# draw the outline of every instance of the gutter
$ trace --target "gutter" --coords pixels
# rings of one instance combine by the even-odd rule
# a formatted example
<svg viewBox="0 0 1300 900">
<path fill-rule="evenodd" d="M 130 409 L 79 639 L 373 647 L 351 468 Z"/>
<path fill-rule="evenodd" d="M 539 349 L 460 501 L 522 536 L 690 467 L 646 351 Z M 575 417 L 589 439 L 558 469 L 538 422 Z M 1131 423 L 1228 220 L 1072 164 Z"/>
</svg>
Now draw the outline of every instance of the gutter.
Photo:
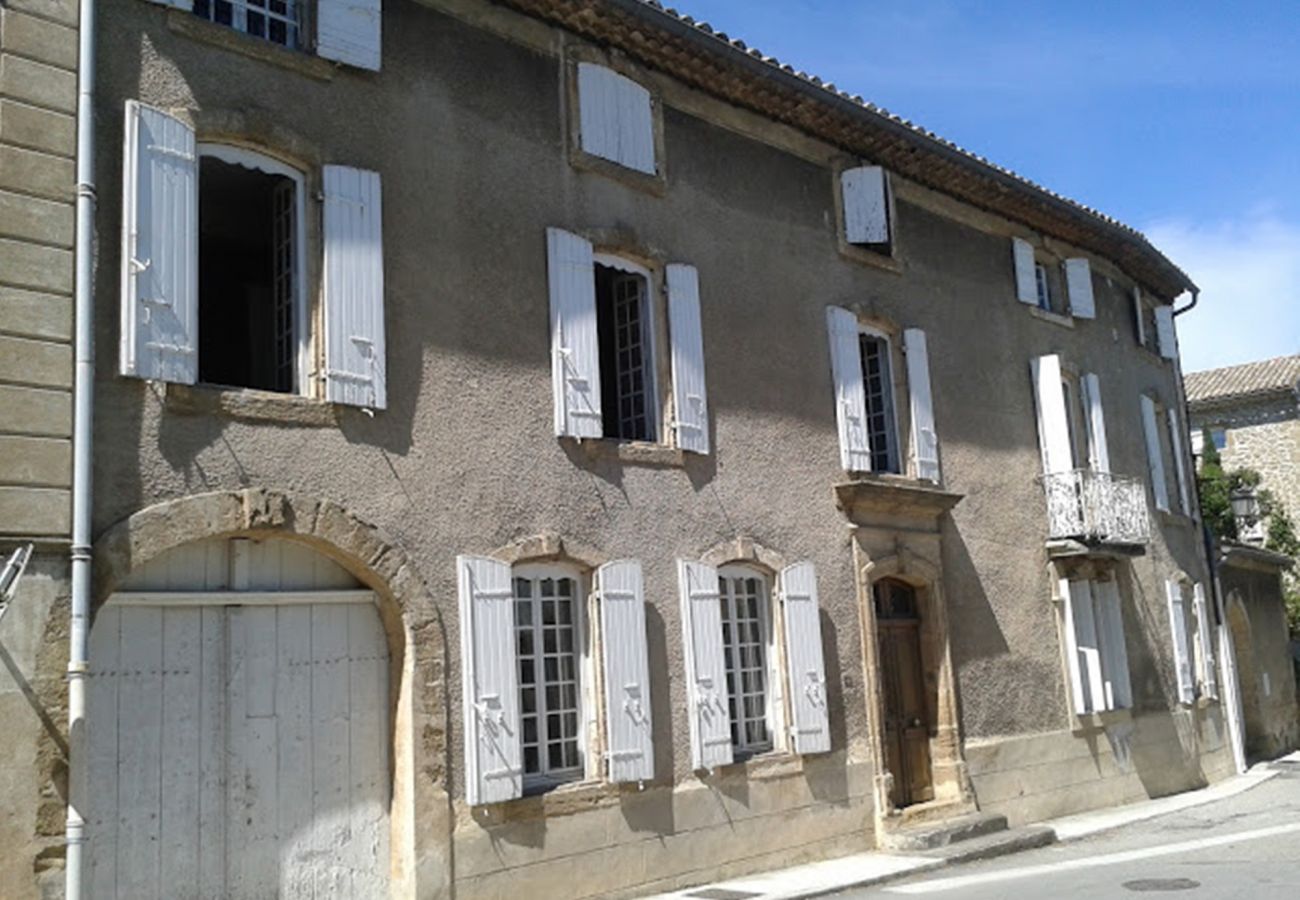
<svg viewBox="0 0 1300 900">
<path fill-rule="evenodd" d="M 1193 287 L 1191 290 L 1191 300 L 1186 306 L 1180 309 L 1174 309 L 1172 315 L 1176 317 L 1192 310 L 1197 304 L 1199 300 L 1199 289 Z"/>
<path fill-rule="evenodd" d="M 83 896 L 83 865 L 86 836 L 84 810 L 90 787 L 85 772 L 86 741 L 85 708 L 91 590 L 94 361 L 94 231 L 96 204 L 94 172 L 95 0 L 80 0 L 79 20 L 76 179 L 76 215 L 74 257 L 75 287 L 74 299 L 75 344 L 73 392 L 71 582 L 68 694 L 69 796 L 66 815 L 65 900 L 80 900 Z"/>
</svg>

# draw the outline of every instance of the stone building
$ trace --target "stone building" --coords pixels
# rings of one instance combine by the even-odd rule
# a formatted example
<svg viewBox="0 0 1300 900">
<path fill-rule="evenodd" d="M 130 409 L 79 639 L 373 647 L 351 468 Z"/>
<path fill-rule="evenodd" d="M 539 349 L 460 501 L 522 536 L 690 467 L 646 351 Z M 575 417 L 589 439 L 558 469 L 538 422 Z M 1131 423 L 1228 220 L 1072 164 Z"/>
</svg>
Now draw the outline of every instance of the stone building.
<svg viewBox="0 0 1300 900">
<path fill-rule="evenodd" d="M 193 884 L 214 895 L 482 897 L 624 897 L 882 845 L 907 828 L 983 810 L 1020 822 L 1195 788 L 1234 771 L 1219 701 L 1219 639 L 1189 473 L 1172 301 L 1195 285 L 1139 234 L 688 19 L 630 0 L 341 0 L 267 8 L 237 0 L 98 0 L 94 611 L 86 719 L 73 726 L 71 781 L 87 823 L 86 896 L 154 898 Z M 63 785 L 35 765 L 0 782 L 12 837 L 4 866 L 12 897 L 40 896 L 39 872 L 55 862 L 34 822 Z M 34 677 L 56 680 L 66 659 L 61 606 L 28 604 L 2 623 L 33 637 Z M 37 694 L 8 740 L 21 761 L 60 755 L 58 697 Z"/>
</svg>

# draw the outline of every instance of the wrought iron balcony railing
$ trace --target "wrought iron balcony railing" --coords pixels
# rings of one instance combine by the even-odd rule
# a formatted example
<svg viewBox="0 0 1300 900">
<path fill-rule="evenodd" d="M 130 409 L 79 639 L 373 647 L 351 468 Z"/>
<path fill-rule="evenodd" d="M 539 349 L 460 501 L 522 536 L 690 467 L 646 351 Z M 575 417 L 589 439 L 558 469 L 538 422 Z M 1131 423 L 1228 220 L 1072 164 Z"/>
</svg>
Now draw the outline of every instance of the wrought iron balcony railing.
<svg viewBox="0 0 1300 900">
<path fill-rule="evenodd" d="M 1123 544 L 1144 544 L 1149 541 L 1150 529 L 1145 486 L 1140 479 L 1084 469 L 1077 469 L 1043 476 L 1049 519 L 1049 538 L 1054 539 L 1072 538 L 1088 542 Z"/>
</svg>

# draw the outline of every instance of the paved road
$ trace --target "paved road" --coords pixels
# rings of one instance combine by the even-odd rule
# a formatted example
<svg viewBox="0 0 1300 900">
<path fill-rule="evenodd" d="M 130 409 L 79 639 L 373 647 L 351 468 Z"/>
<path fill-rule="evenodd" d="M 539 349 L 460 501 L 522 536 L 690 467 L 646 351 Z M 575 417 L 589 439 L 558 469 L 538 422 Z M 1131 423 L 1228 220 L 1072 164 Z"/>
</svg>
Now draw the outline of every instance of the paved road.
<svg viewBox="0 0 1300 900">
<path fill-rule="evenodd" d="M 836 895 L 844 900 L 905 900 L 908 896 L 941 900 L 1038 900 L 1108 900 L 1169 898 L 1173 900 L 1300 900 L 1300 763 L 1275 763 L 1281 774 L 1248 791 L 1220 801 L 1128 826 L 1090 838 L 984 862 L 951 867 L 928 875 Z"/>
</svg>

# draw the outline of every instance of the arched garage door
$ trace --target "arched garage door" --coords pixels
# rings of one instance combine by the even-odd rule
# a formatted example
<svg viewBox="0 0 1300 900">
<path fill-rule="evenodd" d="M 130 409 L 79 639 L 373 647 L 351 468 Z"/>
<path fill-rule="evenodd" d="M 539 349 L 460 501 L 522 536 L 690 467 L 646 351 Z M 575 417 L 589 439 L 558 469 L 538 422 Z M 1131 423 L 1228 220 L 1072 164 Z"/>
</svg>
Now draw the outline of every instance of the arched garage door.
<svg viewBox="0 0 1300 900">
<path fill-rule="evenodd" d="M 87 719 L 90 863 L 87 895 L 97 898 L 378 898 L 388 894 L 389 797 L 388 652 L 372 595 L 333 562 L 296 543 L 237 539 L 203 542 L 181 548 L 141 569 L 100 609 L 92 631 Z"/>
</svg>

